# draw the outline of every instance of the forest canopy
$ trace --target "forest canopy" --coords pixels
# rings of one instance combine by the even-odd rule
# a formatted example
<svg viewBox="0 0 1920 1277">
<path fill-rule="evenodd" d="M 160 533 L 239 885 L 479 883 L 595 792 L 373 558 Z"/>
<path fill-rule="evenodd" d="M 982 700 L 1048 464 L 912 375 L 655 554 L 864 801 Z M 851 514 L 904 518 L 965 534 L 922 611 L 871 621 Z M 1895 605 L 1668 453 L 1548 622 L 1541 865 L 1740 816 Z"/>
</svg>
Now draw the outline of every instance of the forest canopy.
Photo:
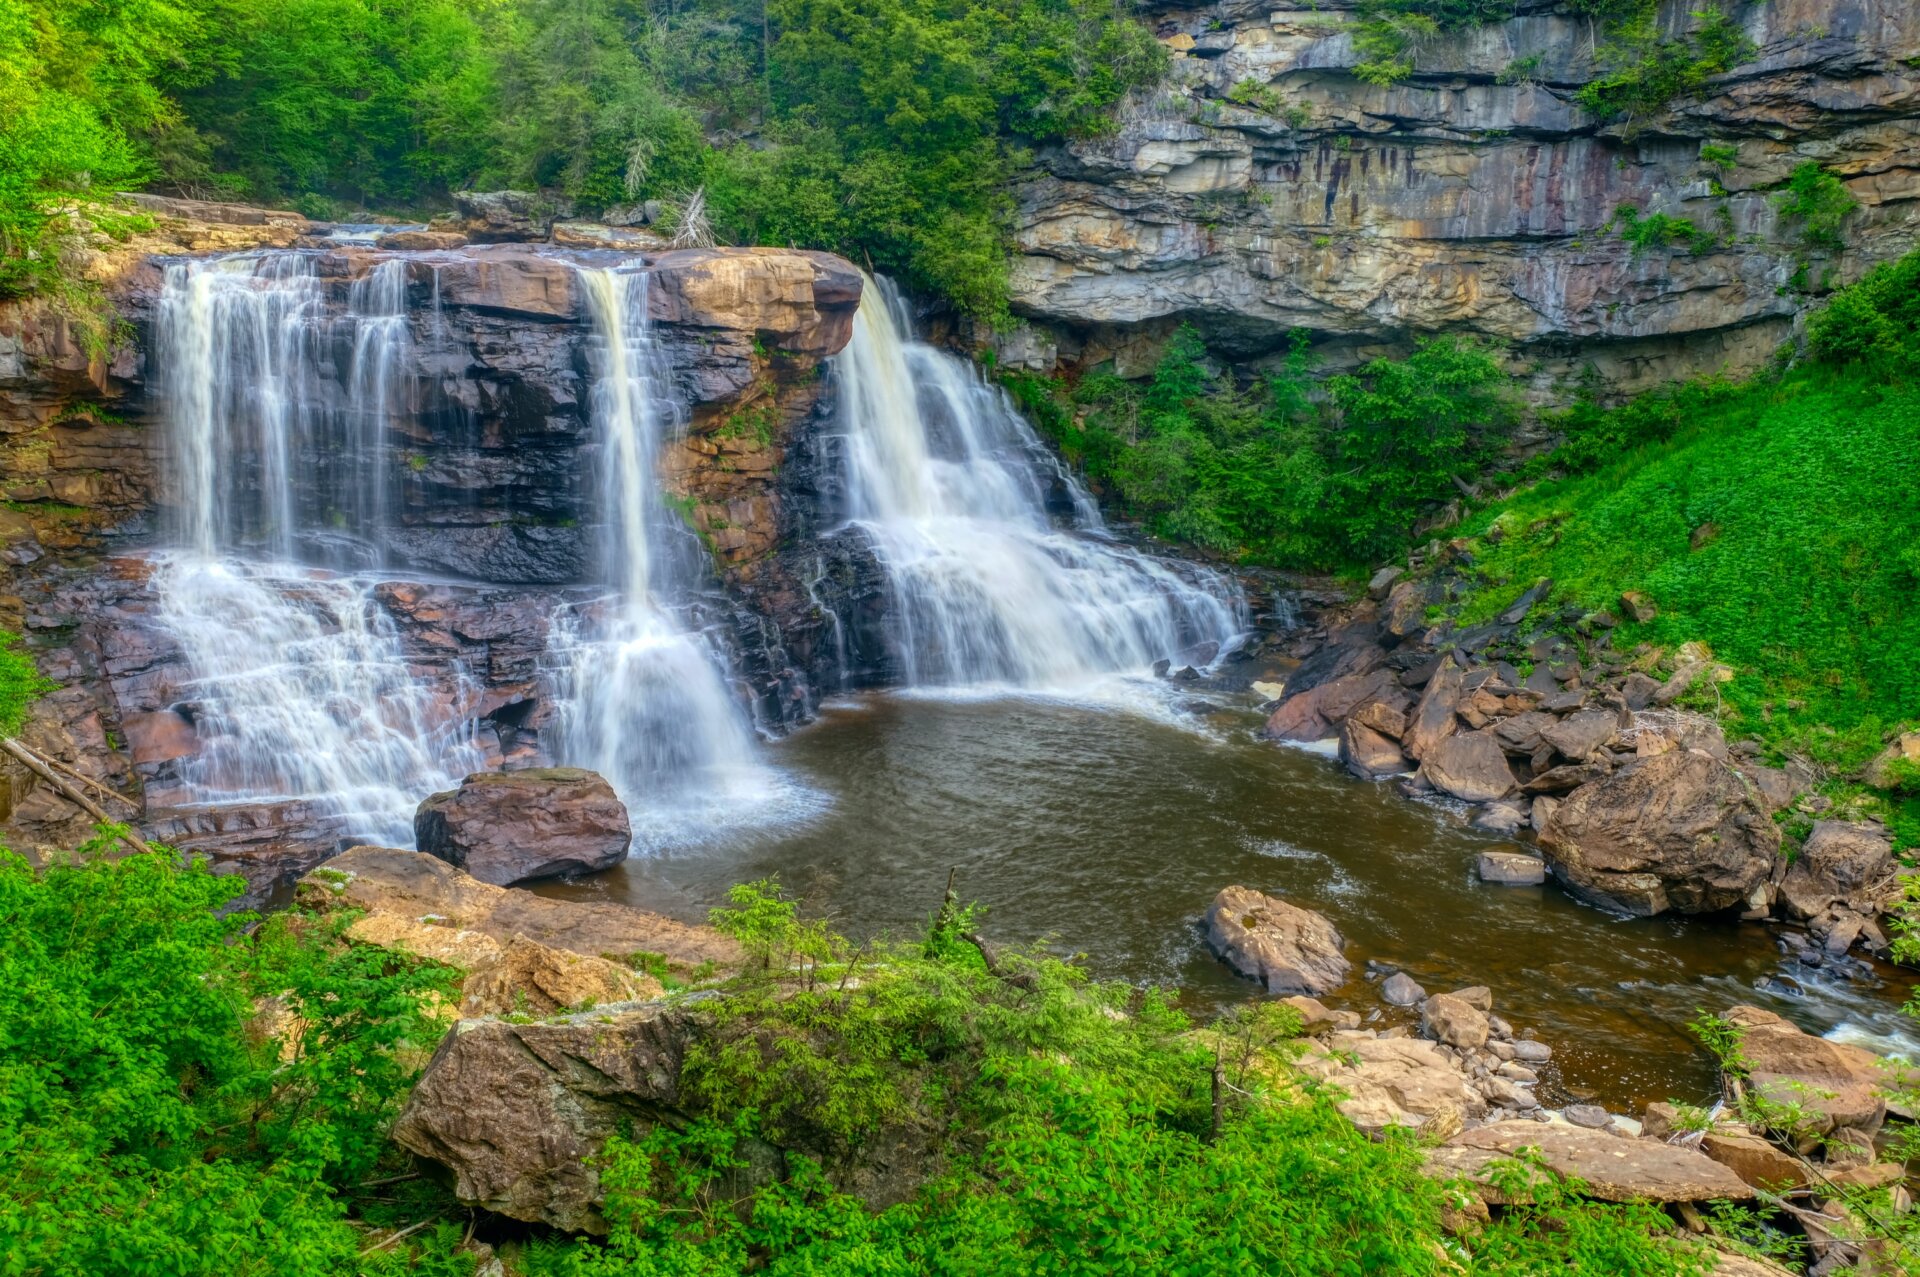
<svg viewBox="0 0 1920 1277">
<path fill-rule="evenodd" d="M 725 240 L 831 248 L 991 318 L 1004 310 L 1006 179 L 1032 146 L 1111 129 L 1114 108 L 1128 90 L 1157 81 L 1167 56 L 1146 30 L 1099 0 L 309 0 L 32 0 L 0 11 L 0 293 L 26 291 L 53 272 L 64 209 L 75 198 L 142 185 L 197 197 L 291 203 L 312 216 L 433 209 L 457 188 L 538 187 L 560 191 L 586 212 L 655 199 L 672 209 L 703 190 L 707 215 Z"/>
</svg>

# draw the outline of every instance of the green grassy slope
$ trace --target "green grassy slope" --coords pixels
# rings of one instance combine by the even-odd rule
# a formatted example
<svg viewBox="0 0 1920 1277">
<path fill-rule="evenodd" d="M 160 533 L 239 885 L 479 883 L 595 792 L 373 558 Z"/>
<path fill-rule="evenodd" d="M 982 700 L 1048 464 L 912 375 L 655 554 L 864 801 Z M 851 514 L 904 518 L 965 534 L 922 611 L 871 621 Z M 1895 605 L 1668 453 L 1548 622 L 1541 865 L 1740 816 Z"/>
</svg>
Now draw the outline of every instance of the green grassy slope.
<svg viewBox="0 0 1920 1277">
<path fill-rule="evenodd" d="M 1623 617 L 1616 647 L 1702 640 L 1739 675 L 1720 689 L 1731 729 L 1751 732 L 1835 764 L 1853 764 L 1878 747 L 1883 730 L 1920 716 L 1920 392 L 1857 368 L 1815 369 L 1751 385 L 1705 409 L 1673 438 L 1629 452 L 1590 475 L 1539 485 L 1479 512 L 1462 531 L 1475 539 L 1475 565 L 1490 586 L 1553 578 L 1555 600 Z M 1644 592 L 1659 610 L 1648 624 L 1626 623 L 1619 597 L 1627 590 Z M 1494 612 L 1513 591 L 1490 589 L 1467 605 L 1469 617 Z"/>
</svg>

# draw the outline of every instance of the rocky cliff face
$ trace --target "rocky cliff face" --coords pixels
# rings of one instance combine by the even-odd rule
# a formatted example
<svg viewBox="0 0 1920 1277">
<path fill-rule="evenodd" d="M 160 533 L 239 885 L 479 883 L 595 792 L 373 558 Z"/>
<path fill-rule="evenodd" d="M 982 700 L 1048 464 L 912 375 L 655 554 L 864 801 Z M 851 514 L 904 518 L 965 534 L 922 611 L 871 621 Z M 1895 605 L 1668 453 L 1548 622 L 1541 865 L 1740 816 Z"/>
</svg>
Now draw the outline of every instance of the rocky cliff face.
<svg viewBox="0 0 1920 1277">
<path fill-rule="evenodd" d="M 1550 378 L 1592 363 L 1622 391 L 1712 367 L 1752 368 L 1787 336 L 1806 298 L 1794 288 L 1796 229 L 1782 225 L 1771 195 L 1798 163 L 1813 159 L 1843 179 L 1861 207 L 1846 224 L 1847 250 L 1814 268 L 1841 284 L 1914 245 L 1920 220 L 1920 10 L 1906 0 L 1766 0 L 1733 9 L 1757 54 L 1659 118 L 1606 125 L 1579 108 L 1574 94 L 1594 76 L 1595 28 L 1557 3 L 1522 0 L 1512 20 L 1442 37 L 1420 48 L 1413 77 L 1386 88 L 1357 79 L 1351 0 L 1288 10 L 1221 0 L 1211 5 L 1162 9 L 1154 20 L 1176 59 L 1168 88 L 1128 109 L 1115 135 L 1045 153 L 1020 188 L 1013 305 L 1033 326 L 1003 343 L 1003 356 L 1034 367 L 1112 360 L 1123 374 L 1143 371 L 1172 327 L 1192 321 L 1222 353 L 1249 359 L 1276 350 L 1291 329 L 1306 329 L 1337 364 L 1436 330 L 1469 331 L 1514 344 L 1518 357 Z M 1713 242 L 1635 251 L 1610 224 L 1621 206 L 1691 219 Z M 1702 159 L 1703 144 L 1734 148 L 1730 167 Z M 1683 29 L 1688 2 L 1667 3 L 1667 29 Z"/>
</svg>

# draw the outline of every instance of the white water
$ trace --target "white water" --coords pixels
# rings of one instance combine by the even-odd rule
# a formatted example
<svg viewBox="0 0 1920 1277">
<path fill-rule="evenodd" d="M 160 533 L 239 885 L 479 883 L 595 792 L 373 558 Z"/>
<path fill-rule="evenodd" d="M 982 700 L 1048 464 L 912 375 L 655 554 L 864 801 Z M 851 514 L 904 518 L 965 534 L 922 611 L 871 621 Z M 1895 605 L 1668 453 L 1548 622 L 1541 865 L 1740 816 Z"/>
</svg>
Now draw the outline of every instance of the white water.
<svg viewBox="0 0 1920 1277">
<path fill-rule="evenodd" d="M 157 353 L 182 550 L 157 557 L 151 581 L 157 625 L 178 644 L 191 673 L 178 708 L 193 720 L 200 749 L 177 764 L 174 778 L 189 805 L 303 799 L 341 820 L 349 835 L 411 846 L 413 812 L 420 798 L 485 765 L 473 738 L 467 691 L 457 674 L 436 689 L 411 669 L 396 625 L 375 600 L 371 580 L 329 574 L 294 559 L 377 561 L 378 531 L 387 514 L 389 423 L 408 406 L 405 265 L 385 262 L 350 286 L 346 311 L 330 316 L 311 256 L 282 251 L 178 263 L 167 269 L 158 315 Z"/>
<path fill-rule="evenodd" d="M 1235 586 L 1220 574 L 1190 568 L 1183 574 L 1106 536 L 1092 501 L 1053 460 L 1009 401 L 957 357 L 910 339 L 904 307 L 885 281 L 868 281 L 847 349 L 836 358 L 840 421 L 846 437 L 850 519 L 868 532 L 889 579 L 891 635 L 909 686 L 1098 694 L 1120 676 L 1145 676 L 1157 660 L 1206 665 L 1246 630 L 1246 611 Z M 1048 480 L 1063 487 L 1070 513 L 1059 527 L 1047 509 Z"/>
<path fill-rule="evenodd" d="M 665 502 L 655 467 L 662 441 L 684 426 L 665 365 L 652 338 L 647 299 L 649 276 L 642 271 L 580 268 L 577 272 L 594 323 L 592 413 L 600 444 L 601 573 L 614 595 L 587 608 L 566 608 L 555 618 L 549 650 L 559 723 L 558 758 L 605 775 L 631 809 L 637 845 L 656 848 L 724 826 L 766 820 L 768 803 L 789 796 L 779 779 L 757 761 L 757 746 L 742 704 L 728 689 L 722 652 L 674 609 L 698 586 L 704 549 Z"/>
</svg>

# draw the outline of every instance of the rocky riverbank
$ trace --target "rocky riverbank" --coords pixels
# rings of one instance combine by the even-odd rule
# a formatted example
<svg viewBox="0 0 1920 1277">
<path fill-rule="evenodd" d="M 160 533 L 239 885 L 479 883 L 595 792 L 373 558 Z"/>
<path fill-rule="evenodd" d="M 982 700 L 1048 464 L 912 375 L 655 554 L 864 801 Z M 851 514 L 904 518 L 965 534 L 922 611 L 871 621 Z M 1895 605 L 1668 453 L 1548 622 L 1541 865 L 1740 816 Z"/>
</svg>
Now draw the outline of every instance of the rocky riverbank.
<svg viewBox="0 0 1920 1277">
<path fill-rule="evenodd" d="M 1766 766 L 1759 741 L 1727 741 L 1713 717 L 1677 705 L 1686 693 L 1708 688 L 1729 674 L 1701 644 L 1616 651 L 1610 618 L 1545 607 L 1550 582 L 1527 588 L 1490 621 L 1462 627 L 1446 617 L 1459 585 L 1442 570 L 1413 576 L 1393 567 L 1374 576 L 1366 599 L 1329 608 L 1291 647 L 1299 662 L 1272 703 L 1264 734 L 1280 742 L 1336 741 L 1339 759 L 1357 778 L 1394 783 L 1410 797 L 1434 797 L 1466 804 L 1477 827 L 1534 844 L 1540 860 L 1489 852 L 1478 868 L 1488 882 L 1527 883 L 1549 877 L 1582 900 L 1626 914 L 1740 912 L 1745 919 L 1798 924 L 1783 940 L 1798 956 L 1841 964 L 1852 947 L 1883 954 L 1889 946 L 1888 912 L 1901 901 L 1905 887 L 1886 827 L 1873 820 L 1830 820 L 1812 768 L 1796 761 Z"/>
</svg>

